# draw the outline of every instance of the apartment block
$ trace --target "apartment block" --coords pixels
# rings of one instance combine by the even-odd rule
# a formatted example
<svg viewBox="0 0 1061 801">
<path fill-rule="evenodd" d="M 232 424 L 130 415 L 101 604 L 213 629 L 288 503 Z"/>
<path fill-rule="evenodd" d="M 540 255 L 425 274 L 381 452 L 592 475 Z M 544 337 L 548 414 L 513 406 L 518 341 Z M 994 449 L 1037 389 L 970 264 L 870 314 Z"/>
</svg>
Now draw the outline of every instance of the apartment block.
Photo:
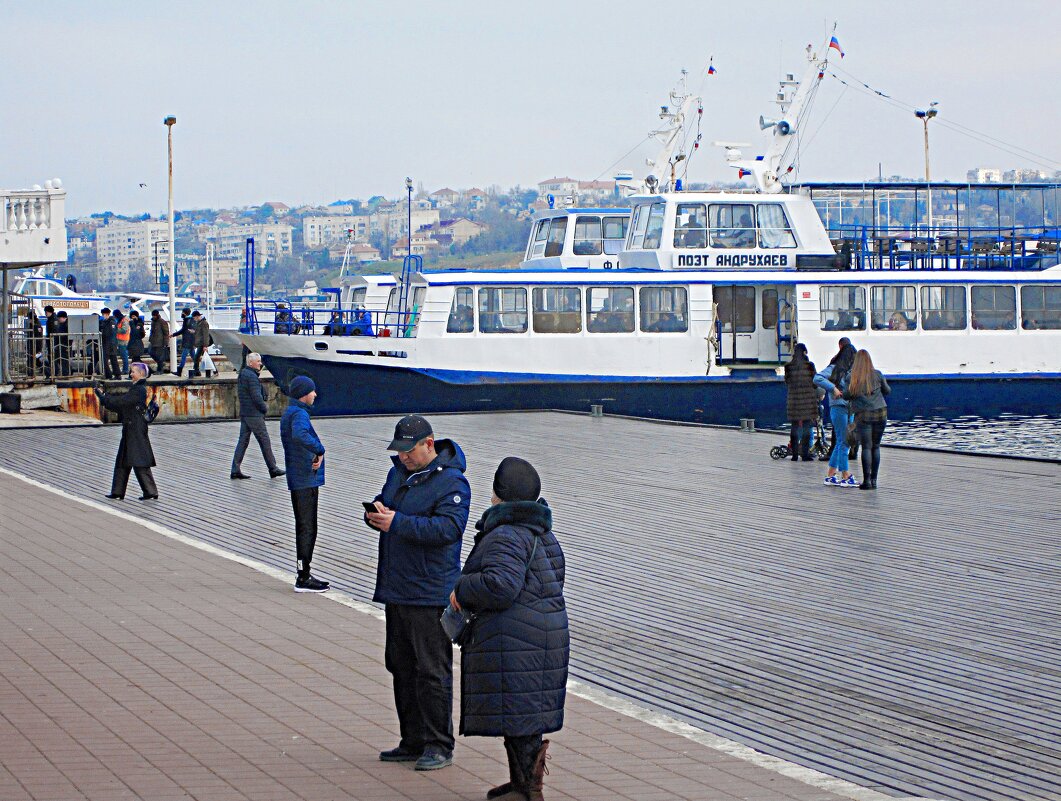
<svg viewBox="0 0 1061 801">
<path fill-rule="evenodd" d="M 221 260 L 235 259 L 243 262 L 245 255 L 246 240 L 253 238 L 255 242 L 255 252 L 258 259 L 267 258 L 272 259 L 292 255 L 292 226 L 285 224 L 252 224 L 248 225 L 212 226 L 200 235 L 202 240 L 213 245 L 215 258 Z"/>
<path fill-rule="evenodd" d="M 102 286 L 114 285 L 125 288 L 131 274 L 145 271 L 153 277 L 157 275 L 159 269 L 165 269 L 169 255 L 168 224 L 164 221 L 150 221 L 136 222 L 116 221 L 96 229 L 97 281 Z M 135 289 L 147 289 L 147 287 L 135 287 Z"/>
</svg>

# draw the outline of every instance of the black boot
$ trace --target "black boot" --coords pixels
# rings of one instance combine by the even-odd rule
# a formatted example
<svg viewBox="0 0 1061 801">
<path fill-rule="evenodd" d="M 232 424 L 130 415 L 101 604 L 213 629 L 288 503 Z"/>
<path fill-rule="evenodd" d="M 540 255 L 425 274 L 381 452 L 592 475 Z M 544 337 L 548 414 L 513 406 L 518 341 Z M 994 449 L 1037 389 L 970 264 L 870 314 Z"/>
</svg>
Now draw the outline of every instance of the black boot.
<svg viewBox="0 0 1061 801">
<path fill-rule="evenodd" d="M 510 743 L 506 741 L 504 745 L 507 757 L 509 772 L 509 781 L 488 790 L 486 795 L 487 799 L 496 799 L 510 793 L 514 788 L 517 781 L 518 761 L 518 757 Z"/>
</svg>

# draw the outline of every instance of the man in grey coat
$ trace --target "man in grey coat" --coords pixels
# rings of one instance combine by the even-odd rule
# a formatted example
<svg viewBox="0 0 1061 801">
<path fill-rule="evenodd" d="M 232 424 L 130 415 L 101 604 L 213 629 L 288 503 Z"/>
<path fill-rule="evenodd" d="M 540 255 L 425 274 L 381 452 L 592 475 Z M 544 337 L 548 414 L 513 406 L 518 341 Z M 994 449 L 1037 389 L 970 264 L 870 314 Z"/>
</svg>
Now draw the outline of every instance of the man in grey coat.
<svg viewBox="0 0 1061 801">
<path fill-rule="evenodd" d="M 250 353 L 247 357 L 245 366 L 239 371 L 237 387 L 241 425 L 239 437 L 230 472 L 230 479 L 245 479 L 250 477 L 241 471 L 241 464 L 252 434 L 257 440 L 272 478 L 285 475 L 285 471 L 278 467 L 271 448 L 271 444 L 265 420 L 267 405 L 259 375 L 262 365 L 261 355 L 257 353 Z"/>
</svg>

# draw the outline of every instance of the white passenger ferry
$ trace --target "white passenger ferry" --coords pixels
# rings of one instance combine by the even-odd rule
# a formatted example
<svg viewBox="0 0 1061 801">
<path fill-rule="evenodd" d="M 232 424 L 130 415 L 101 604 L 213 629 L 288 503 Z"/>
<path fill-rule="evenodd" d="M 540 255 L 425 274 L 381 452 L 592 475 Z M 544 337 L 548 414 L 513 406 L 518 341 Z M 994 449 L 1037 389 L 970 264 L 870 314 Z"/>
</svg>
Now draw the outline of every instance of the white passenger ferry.
<svg viewBox="0 0 1061 801">
<path fill-rule="evenodd" d="M 617 414 L 734 425 L 743 416 L 774 425 L 784 418 L 783 366 L 797 340 L 806 343 L 813 360 L 824 367 L 842 335 L 868 350 L 893 387 L 889 413 L 894 417 L 1060 413 L 1061 406 L 1061 274 L 1057 254 L 1057 220 L 1037 226 L 1008 227 L 989 236 L 973 225 L 896 230 L 882 225 L 831 239 L 809 191 L 781 191 L 783 156 L 801 120 L 809 85 L 824 72 L 825 60 L 810 53 L 809 80 L 784 82 L 783 120 L 773 124 L 773 140 L 764 157 L 746 160 L 730 146 L 727 158 L 757 181 L 758 192 L 680 191 L 673 177 L 662 185 L 651 176 L 629 201 L 630 209 L 554 209 L 533 224 L 522 269 L 490 271 L 404 271 L 402 277 L 362 277 L 347 286 L 338 308 L 341 324 L 314 318 L 295 335 L 277 334 L 271 321 L 250 317 L 258 332 L 242 336 L 284 386 L 296 374 L 312 375 L 319 387 L 317 406 L 323 414 L 549 409 L 587 410 L 596 403 Z"/>
</svg>

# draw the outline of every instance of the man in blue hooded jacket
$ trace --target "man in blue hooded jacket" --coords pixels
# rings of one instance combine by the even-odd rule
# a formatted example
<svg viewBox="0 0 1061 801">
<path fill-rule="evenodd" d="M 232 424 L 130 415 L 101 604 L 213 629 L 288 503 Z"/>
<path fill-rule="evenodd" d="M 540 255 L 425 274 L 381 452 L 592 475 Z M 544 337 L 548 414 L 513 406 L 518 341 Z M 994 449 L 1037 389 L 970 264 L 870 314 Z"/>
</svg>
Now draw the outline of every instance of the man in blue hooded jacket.
<svg viewBox="0 0 1061 801">
<path fill-rule="evenodd" d="M 329 583 L 313 577 L 309 571 L 317 535 L 317 518 L 319 487 L 325 483 L 324 447 L 313 428 L 310 418 L 310 409 L 316 397 L 316 388 L 313 380 L 306 376 L 296 376 L 288 386 L 289 403 L 281 418 L 280 427 L 285 461 L 287 484 L 290 491 L 295 519 L 296 539 L 297 574 L 295 585 L 295 592 L 325 592 L 329 587 Z"/>
<path fill-rule="evenodd" d="M 464 475 L 466 460 L 459 446 L 450 439 L 436 440 L 429 422 L 419 415 L 409 415 L 399 421 L 388 449 L 397 452 L 381 493 L 373 501 L 378 512 L 366 512 L 365 521 L 380 533 L 375 601 L 385 604 L 386 620 L 385 664 L 392 677 L 401 735 L 400 745 L 379 755 L 382 761 L 398 762 L 415 761 L 417 770 L 435 770 L 451 764 L 454 742 L 452 719 L 452 645 L 438 622 L 460 573 L 461 544 L 470 509 L 470 486 Z"/>
</svg>

